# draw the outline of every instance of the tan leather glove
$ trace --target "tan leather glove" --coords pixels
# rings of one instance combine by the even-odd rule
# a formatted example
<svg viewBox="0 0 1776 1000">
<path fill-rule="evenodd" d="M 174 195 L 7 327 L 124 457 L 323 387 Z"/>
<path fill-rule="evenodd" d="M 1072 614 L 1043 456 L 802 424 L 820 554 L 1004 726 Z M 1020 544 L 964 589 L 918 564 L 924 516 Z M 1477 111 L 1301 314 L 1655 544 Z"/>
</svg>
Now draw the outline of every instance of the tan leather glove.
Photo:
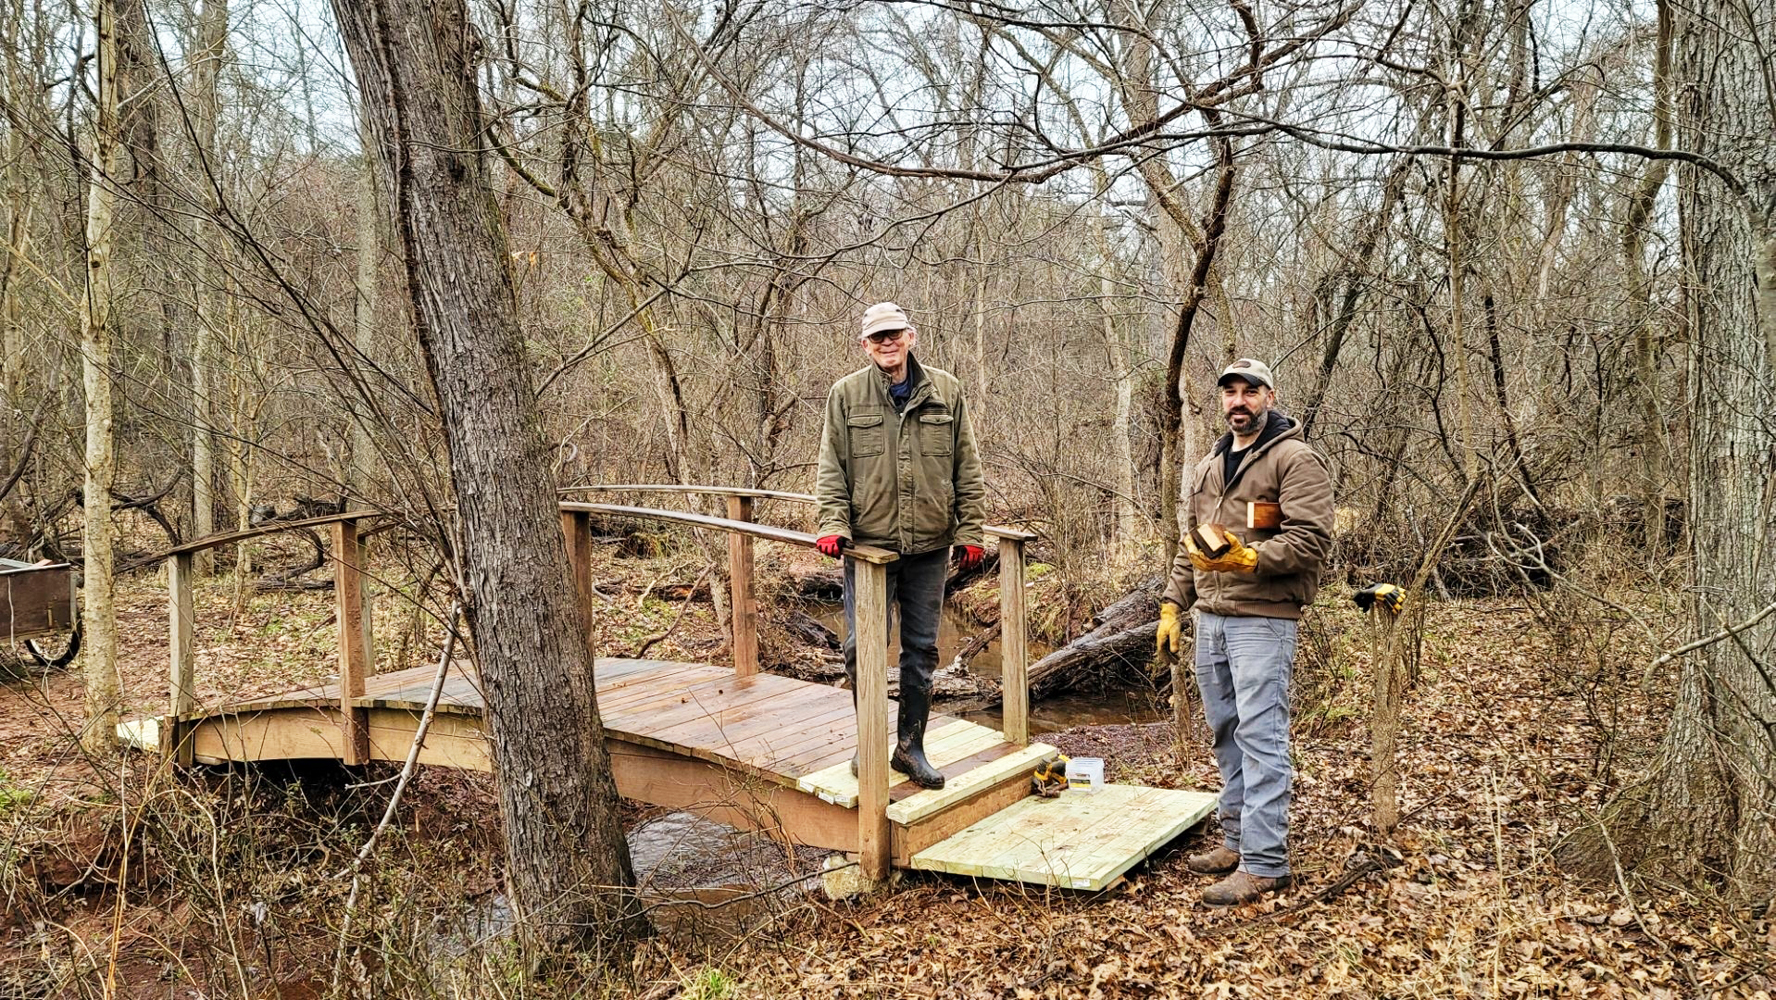
<svg viewBox="0 0 1776 1000">
<path fill-rule="evenodd" d="M 1162 601 L 1160 605 L 1160 617 L 1156 632 L 1156 655 L 1163 655 L 1168 649 L 1174 657 L 1179 655 L 1181 639 L 1181 624 L 1178 607 L 1169 601 Z"/>
<path fill-rule="evenodd" d="M 1204 572 L 1214 572 L 1255 573 L 1258 557 L 1257 546 L 1246 546 L 1238 536 L 1231 532 L 1225 532 L 1225 537 L 1232 547 L 1222 556 L 1212 558 L 1202 553 L 1188 533 L 1183 540 L 1195 568 Z"/>
</svg>

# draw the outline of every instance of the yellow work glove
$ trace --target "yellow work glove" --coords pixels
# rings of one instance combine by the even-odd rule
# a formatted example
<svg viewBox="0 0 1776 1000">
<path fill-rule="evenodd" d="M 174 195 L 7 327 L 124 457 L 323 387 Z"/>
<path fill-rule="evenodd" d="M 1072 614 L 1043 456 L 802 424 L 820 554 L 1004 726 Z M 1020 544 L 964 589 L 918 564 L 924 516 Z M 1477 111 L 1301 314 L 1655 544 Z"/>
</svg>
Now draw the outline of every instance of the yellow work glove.
<svg viewBox="0 0 1776 1000">
<path fill-rule="evenodd" d="M 1195 569 L 1205 572 L 1255 573 L 1258 558 L 1257 547 L 1245 545 L 1237 535 L 1231 532 L 1224 532 L 1225 537 L 1231 546 L 1227 552 L 1216 558 L 1209 557 L 1198 548 L 1188 533 L 1183 539 Z"/>
<path fill-rule="evenodd" d="M 1168 649 L 1174 657 L 1180 653 L 1181 625 L 1178 606 L 1168 601 L 1162 601 L 1160 605 L 1160 617 L 1156 632 L 1156 655 L 1163 655 Z"/>
</svg>

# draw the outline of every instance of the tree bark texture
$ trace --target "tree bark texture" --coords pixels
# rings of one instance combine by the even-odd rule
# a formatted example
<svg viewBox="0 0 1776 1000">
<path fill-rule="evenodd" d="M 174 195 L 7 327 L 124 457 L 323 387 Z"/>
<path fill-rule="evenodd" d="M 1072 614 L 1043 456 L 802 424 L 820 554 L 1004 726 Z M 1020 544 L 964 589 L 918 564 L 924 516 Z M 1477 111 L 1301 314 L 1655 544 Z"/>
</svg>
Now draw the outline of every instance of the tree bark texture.
<svg viewBox="0 0 1776 1000">
<path fill-rule="evenodd" d="M 193 499 L 192 536 L 202 538 L 215 532 L 217 462 L 215 444 L 213 395 L 216 381 L 212 370 L 216 327 L 224 310 L 214 289 L 221 283 L 220 268 L 206 265 L 207 279 L 199 284 L 195 296 L 195 314 L 190 345 Z M 220 111 L 218 87 L 221 65 L 226 55 L 229 14 L 227 0 L 204 0 L 200 17 L 189 104 L 193 134 L 191 173 L 201 190 L 206 209 L 216 212 L 219 199 L 209 176 L 218 163 L 216 136 Z M 194 555 L 194 572 L 208 576 L 214 569 L 214 550 L 205 550 Z M 213 227 L 206 227 L 199 239 L 214 257 L 226 252 Z"/>
<path fill-rule="evenodd" d="M 113 254 L 116 198 L 113 176 L 122 144 L 119 115 L 118 0 L 101 0 L 96 12 L 98 85 L 85 231 L 86 281 L 81 306 L 81 351 L 85 406 L 85 451 L 82 614 L 84 639 L 85 722 L 82 743 L 91 752 L 108 752 L 114 740 L 119 698 L 113 550 L 116 535 L 111 513 L 111 491 L 116 467 L 111 374 Z"/>
<path fill-rule="evenodd" d="M 1686 268 L 1692 279 L 1688 376 L 1693 419 L 1688 468 L 1695 631 L 1705 636 L 1748 620 L 1776 590 L 1776 432 L 1768 420 L 1776 402 L 1776 193 L 1776 97 L 1767 87 L 1776 68 L 1767 39 L 1760 46 L 1747 36 L 1776 24 L 1776 0 L 1754 0 L 1741 7 L 1678 8 L 1677 146 L 1708 156 L 1732 171 L 1747 187 L 1748 197 L 1736 197 L 1712 175 L 1688 166 L 1679 169 L 1679 207 Z M 1676 708 L 1648 782 L 1628 792 L 1608 817 L 1616 835 L 1607 843 L 1625 864 L 1637 864 L 1671 880 L 1721 882 L 1728 893 L 1767 897 L 1776 885 L 1776 681 L 1776 620 L 1767 619 L 1684 658 Z"/>
<path fill-rule="evenodd" d="M 527 373 L 506 240 L 482 154 L 489 137 L 475 86 L 476 36 L 461 0 L 336 0 L 334 7 L 393 189 L 396 229 L 406 261 L 416 328 L 443 419 L 459 513 L 458 548 L 469 597 L 466 616 L 478 650 L 505 830 L 509 887 L 528 941 L 547 948 L 600 949 L 607 961 L 619 960 L 642 925 L 633 893 L 631 862 L 617 813 L 618 799 L 593 690 L 592 662 L 555 505 L 550 456 Z"/>
</svg>

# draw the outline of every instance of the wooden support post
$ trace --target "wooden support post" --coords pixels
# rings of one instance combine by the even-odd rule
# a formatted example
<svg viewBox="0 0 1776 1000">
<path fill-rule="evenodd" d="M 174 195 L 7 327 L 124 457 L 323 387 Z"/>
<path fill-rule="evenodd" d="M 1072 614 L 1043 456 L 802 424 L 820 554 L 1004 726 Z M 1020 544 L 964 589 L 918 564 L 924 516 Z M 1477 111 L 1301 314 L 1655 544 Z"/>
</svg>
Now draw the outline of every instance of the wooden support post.
<svg viewBox="0 0 1776 1000">
<path fill-rule="evenodd" d="M 571 580 L 582 615 L 582 628 L 589 653 L 596 655 L 595 642 L 595 622 L 591 575 L 592 545 L 590 514 L 584 511 L 563 511 L 559 516 L 566 544 Z"/>
<path fill-rule="evenodd" d="M 750 676 L 758 672 L 757 606 L 753 588 L 754 558 L 754 544 L 751 536 L 731 531 L 728 536 L 730 595 L 731 648 L 735 673 L 740 676 Z M 729 520 L 751 522 L 753 513 L 753 498 L 746 496 L 729 496 L 726 500 Z"/>
<path fill-rule="evenodd" d="M 1014 745 L 1025 745 L 1029 742 L 1028 723 L 1029 694 L 1027 676 L 1027 620 L 1024 583 L 1025 571 L 1024 541 L 1020 538 L 1000 537 L 998 544 L 1000 583 L 1002 693 L 1002 723 L 1005 741 Z"/>
<path fill-rule="evenodd" d="M 887 729 L 887 595 L 885 566 L 855 558 L 853 571 L 856 642 L 856 698 L 859 775 L 858 811 L 860 864 L 865 875 L 874 881 L 888 877 L 891 859 L 890 824 L 885 812 L 889 802 L 889 737 Z"/>
<path fill-rule="evenodd" d="M 193 553 L 177 553 L 166 560 L 168 591 L 170 678 L 169 712 L 159 736 L 163 755 L 172 754 L 177 765 L 188 766 L 194 764 L 192 744 L 185 737 L 181 718 L 192 711 L 195 701 L 193 688 L 195 664 L 194 634 Z"/>
<path fill-rule="evenodd" d="M 340 701 L 340 711 L 345 723 L 344 763 L 355 766 L 369 761 L 367 713 L 355 705 L 355 700 L 364 696 L 366 677 L 370 669 L 370 624 L 365 615 L 362 573 L 364 549 L 356 520 L 345 520 L 334 524 L 335 587 Z"/>
</svg>

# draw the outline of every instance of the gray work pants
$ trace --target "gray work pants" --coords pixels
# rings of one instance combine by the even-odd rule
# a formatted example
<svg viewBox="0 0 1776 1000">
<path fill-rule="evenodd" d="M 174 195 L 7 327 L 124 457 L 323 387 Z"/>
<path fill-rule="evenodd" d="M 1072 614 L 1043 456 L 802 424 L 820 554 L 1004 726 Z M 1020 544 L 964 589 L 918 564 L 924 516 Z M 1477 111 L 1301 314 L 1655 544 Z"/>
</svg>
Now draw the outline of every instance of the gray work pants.
<svg viewBox="0 0 1776 1000">
<path fill-rule="evenodd" d="M 1197 611 L 1195 672 L 1223 784 L 1219 810 L 1225 846 L 1241 854 L 1241 869 L 1263 878 L 1289 875 L 1287 836 L 1292 777 L 1289 749 L 1290 706 L 1289 689 L 1299 627 L 1296 620 L 1265 617 L 1227 617 Z"/>
</svg>

